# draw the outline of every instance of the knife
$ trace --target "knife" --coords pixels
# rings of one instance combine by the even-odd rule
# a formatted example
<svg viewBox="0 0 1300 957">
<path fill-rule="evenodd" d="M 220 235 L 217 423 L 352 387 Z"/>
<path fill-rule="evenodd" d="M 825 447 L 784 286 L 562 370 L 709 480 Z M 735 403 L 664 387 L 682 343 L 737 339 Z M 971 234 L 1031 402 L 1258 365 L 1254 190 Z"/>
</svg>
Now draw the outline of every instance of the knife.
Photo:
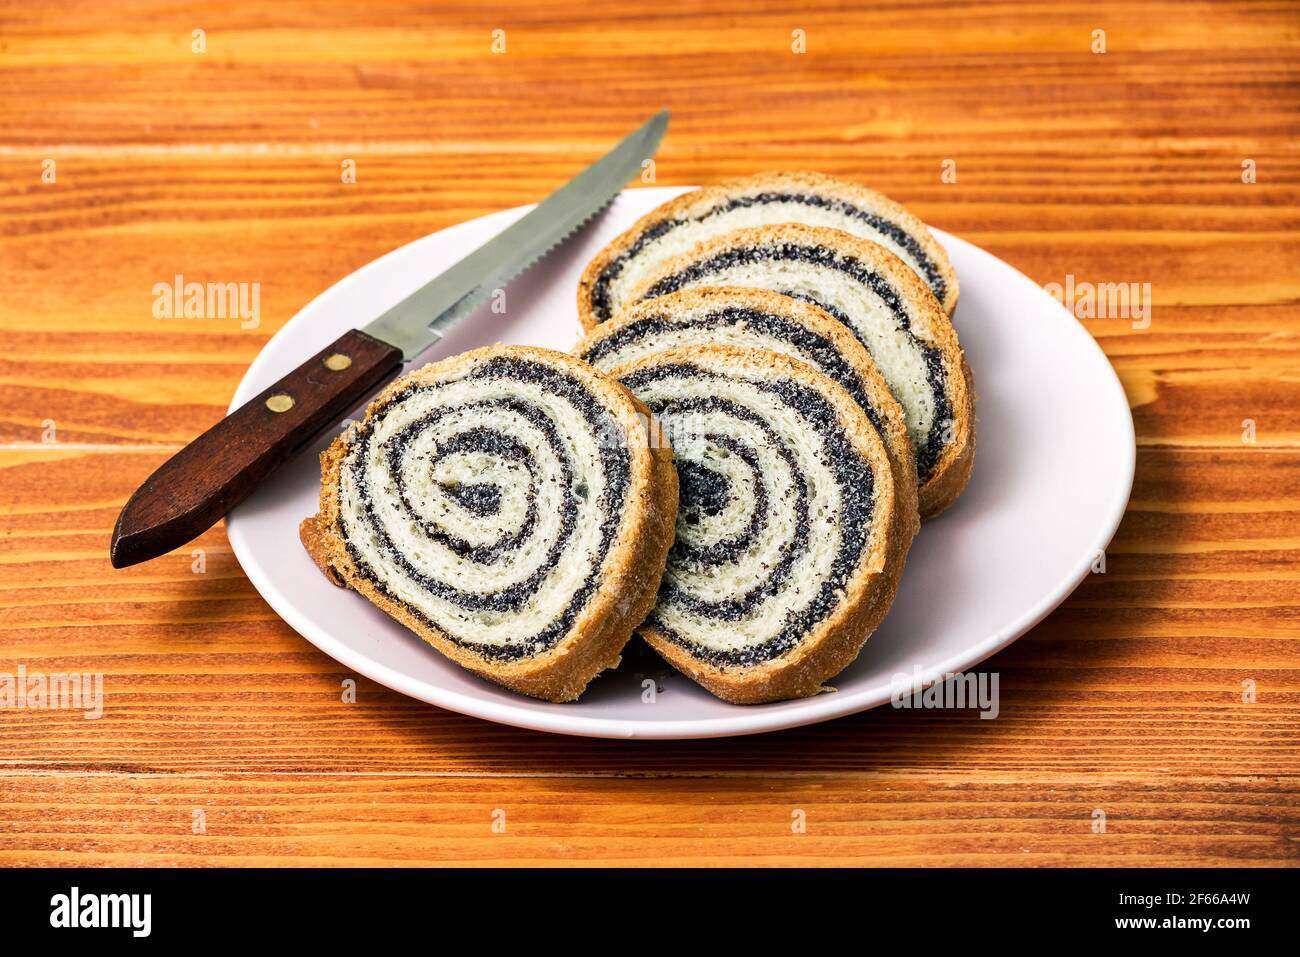
<svg viewBox="0 0 1300 957">
<path fill-rule="evenodd" d="M 663 110 L 505 230 L 366 325 L 347 332 L 195 439 L 157 469 L 127 501 L 116 523 L 110 546 L 111 564 L 117 569 L 155 558 L 186 543 L 208 529 L 319 434 L 400 371 L 402 364 L 438 341 L 460 319 L 567 238 L 613 200 L 655 152 L 667 126 L 669 114 Z"/>
</svg>

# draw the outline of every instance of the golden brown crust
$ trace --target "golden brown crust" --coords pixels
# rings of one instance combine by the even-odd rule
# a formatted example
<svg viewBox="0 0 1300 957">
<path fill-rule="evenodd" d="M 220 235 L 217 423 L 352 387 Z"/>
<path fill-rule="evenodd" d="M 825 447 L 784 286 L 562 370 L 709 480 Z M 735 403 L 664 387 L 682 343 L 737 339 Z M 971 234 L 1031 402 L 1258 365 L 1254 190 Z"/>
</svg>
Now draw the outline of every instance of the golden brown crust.
<svg viewBox="0 0 1300 957">
<path fill-rule="evenodd" d="M 948 446 L 928 481 L 921 491 L 919 506 L 923 520 L 933 519 L 955 502 L 968 483 L 972 472 L 976 449 L 975 404 L 975 391 L 972 372 L 962 351 L 961 356 L 961 380 L 964 385 L 960 395 L 954 394 L 954 441 Z"/>
<path fill-rule="evenodd" d="M 954 327 L 927 285 L 905 263 L 882 246 L 836 229 L 795 224 L 782 224 L 733 231 L 701 243 L 688 252 L 666 261 L 629 293 L 629 304 L 637 303 L 659 281 L 678 272 L 691 263 L 711 257 L 730 249 L 766 244 L 800 244 L 832 249 L 871 265 L 896 288 L 909 313 L 911 332 L 938 349 L 943 358 L 952 409 L 952 441 L 947 443 L 925 482 L 919 487 L 919 509 L 922 520 L 936 516 L 955 501 L 969 480 L 975 450 L 974 381 Z"/>
<path fill-rule="evenodd" d="M 575 700 L 600 671 L 616 666 L 628 637 L 653 605 L 675 527 L 678 487 L 669 447 L 648 442 L 650 414 L 620 383 L 566 354 L 532 347 L 498 345 L 473 351 L 426 366 L 395 381 L 367 408 L 367 420 L 389 399 L 414 382 L 431 382 L 456 375 L 474 364 L 502 355 L 539 360 L 575 376 L 602 399 L 623 425 L 631 454 L 631 481 L 623 526 L 607 557 L 601 582 L 570 631 L 550 650 L 525 659 L 507 662 L 488 659 L 448 639 L 439 629 L 402 603 L 385 595 L 358 573 L 337 526 L 340 473 L 353 431 L 340 436 L 323 454 L 320 513 L 303 521 L 299 534 L 304 546 L 331 582 L 351 587 L 456 663 L 488 680 L 524 694 L 556 702 Z"/>
<path fill-rule="evenodd" d="M 700 659 L 652 626 L 643 623 L 637 633 L 676 668 L 725 701 L 738 704 L 754 704 L 809 696 L 828 690 L 823 683 L 850 665 L 892 604 L 917 524 L 899 509 L 897 478 L 893 475 L 887 449 L 862 409 L 841 386 L 804 363 L 775 352 L 724 345 L 686 347 L 651 355 L 618 367 L 611 374 L 621 378 L 646 367 L 681 363 L 731 375 L 778 376 L 807 384 L 830 402 L 852 446 L 870 463 L 873 473 L 887 480 L 874 483 L 873 538 L 870 552 L 851 577 L 842 600 L 831 614 L 816 625 L 809 635 L 786 654 L 753 667 L 721 666 Z"/>
<path fill-rule="evenodd" d="M 598 252 L 585 269 L 579 281 L 577 295 L 579 319 L 585 331 L 602 324 L 595 314 L 592 298 L 597 279 L 610 263 L 629 249 L 647 229 L 659 222 L 688 215 L 694 208 L 706 208 L 722 200 L 784 188 L 841 200 L 881 214 L 907 231 L 919 244 L 942 276 L 945 284 L 945 294 L 941 305 L 949 316 L 954 312 L 960 293 L 959 280 L 943 247 L 933 236 L 925 224 L 901 204 L 878 192 L 854 183 L 810 171 L 768 171 L 700 188 L 678 196 L 647 213 Z"/>
<path fill-rule="evenodd" d="M 677 292 L 630 306 L 614 319 L 600 324 L 575 345 L 572 353 L 586 360 L 592 349 L 628 326 L 648 318 L 690 314 L 729 307 L 745 308 L 781 317 L 829 341 L 858 377 L 868 398 L 881 421 L 883 439 L 897 486 L 899 522 L 911 527 L 899 529 L 910 538 L 916 532 L 919 504 L 914 450 L 906 429 L 903 412 L 867 350 L 844 325 L 815 305 L 767 290 L 738 287 L 702 287 Z"/>
</svg>

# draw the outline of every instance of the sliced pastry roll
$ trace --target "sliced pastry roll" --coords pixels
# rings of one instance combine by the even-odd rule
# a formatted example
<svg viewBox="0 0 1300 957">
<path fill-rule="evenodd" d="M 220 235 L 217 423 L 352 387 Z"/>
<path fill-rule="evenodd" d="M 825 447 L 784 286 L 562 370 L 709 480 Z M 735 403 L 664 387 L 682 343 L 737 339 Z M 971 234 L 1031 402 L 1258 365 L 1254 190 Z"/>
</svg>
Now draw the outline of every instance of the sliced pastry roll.
<svg viewBox="0 0 1300 957">
<path fill-rule="evenodd" d="M 837 228 L 885 246 L 907 264 L 928 286 L 950 316 L 955 308 L 959 291 L 958 280 L 945 251 L 920 220 L 888 197 L 859 185 L 812 172 L 768 172 L 687 192 L 650 212 L 603 249 L 586 268 L 578 286 L 579 317 L 586 329 L 613 318 L 629 300 L 630 292 L 665 260 L 688 250 L 697 243 L 739 228 L 789 223 Z"/>
<path fill-rule="evenodd" d="M 394 382 L 372 404 L 363 419 L 323 452 L 320 513 L 302 523 L 300 537 L 309 552 L 332 582 L 354 589 L 463 667 L 506 688 L 553 701 L 575 700 L 599 671 L 615 666 L 632 631 L 652 605 L 673 533 L 678 486 L 669 448 L 651 445 L 648 414 L 621 384 L 568 355 L 541 349 L 496 345 L 429 365 Z"/>
<path fill-rule="evenodd" d="M 672 665 L 727 702 L 758 703 L 812 695 L 824 689 L 824 682 L 852 662 L 891 604 L 911 539 L 910 529 L 900 529 L 896 489 L 886 449 L 863 410 L 844 387 L 800 361 L 769 351 L 716 345 L 684 347 L 643 357 L 613 371 L 651 410 L 673 445 L 682 493 L 675 538 L 655 607 L 638 632 Z"/>
<path fill-rule="evenodd" d="M 860 406 L 885 445 L 896 484 L 901 536 L 914 534 L 917 523 L 917 483 L 914 452 L 901 409 L 867 351 L 846 327 L 813 304 L 765 290 L 734 287 L 685 290 L 633 305 L 614 319 L 595 327 L 574 349 L 575 354 L 598 368 L 607 371 L 642 357 L 680 347 L 719 344 L 770 350 L 797 358 L 841 385 Z"/>
<path fill-rule="evenodd" d="M 973 391 L 970 372 L 953 326 L 935 298 L 911 269 L 883 247 L 838 230 L 798 225 L 781 225 L 738 230 L 699 244 L 680 256 L 666 261 L 629 294 L 631 304 L 651 300 L 685 289 L 708 287 L 740 287 L 764 289 L 813 303 L 847 327 L 869 353 L 901 407 L 915 454 L 921 518 L 933 517 L 954 501 L 968 481 L 975 450 Z"/>
</svg>

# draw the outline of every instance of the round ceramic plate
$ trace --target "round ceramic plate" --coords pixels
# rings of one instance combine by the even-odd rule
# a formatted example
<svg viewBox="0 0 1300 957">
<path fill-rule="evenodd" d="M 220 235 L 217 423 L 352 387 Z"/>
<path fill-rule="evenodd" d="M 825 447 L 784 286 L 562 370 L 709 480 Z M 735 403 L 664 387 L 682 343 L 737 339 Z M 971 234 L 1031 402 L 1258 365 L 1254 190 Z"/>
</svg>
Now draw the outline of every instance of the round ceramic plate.
<svg viewBox="0 0 1300 957">
<path fill-rule="evenodd" d="M 228 535 L 241 566 L 268 603 L 299 633 L 348 668 L 395 690 L 443 708 L 520 727 L 587 736 L 676 739 L 748 734 L 811 724 L 890 702 L 899 675 L 929 677 L 969 669 L 1019 637 L 1051 611 L 1079 584 L 1115 531 L 1129 498 L 1135 457 L 1133 425 L 1124 391 L 1103 353 L 1077 321 L 1035 283 L 1005 263 L 962 240 L 934 231 L 949 252 L 962 284 L 955 320 L 977 387 L 977 456 L 970 484 L 953 508 L 922 528 L 912 548 L 895 604 L 854 664 L 832 681 L 837 690 L 807 699 L 755 706 L 727 705 L 668 668 L 634 638 L 619 668 L 596 679 L 577 703 L 553 704 L 515 695 L 468 674 L 354 593 L 326 581 L 298 541 L 298 523 L 317 511 L 320 452 L 338 432 L 330 430 L 228 518 Z M 245 375 L 230 407 L 240 405 L 348 329 L 383 311 L 528 211 L 524 206 L 454 226 L 393 251 L 347 277 L 308 304 L 272 338 Z M 569 350 L 579 336 L 574 294 L 581 270 L 597 250 L 639 217 L 683 189 L 653 188 L 625 191 L 599 219 L 508 287 L 504 316 L 481 307 L 416 364 L 498 341 Z M 646 677 L 660 687 L 652 703 L 642 700 Z"/>
</svg>

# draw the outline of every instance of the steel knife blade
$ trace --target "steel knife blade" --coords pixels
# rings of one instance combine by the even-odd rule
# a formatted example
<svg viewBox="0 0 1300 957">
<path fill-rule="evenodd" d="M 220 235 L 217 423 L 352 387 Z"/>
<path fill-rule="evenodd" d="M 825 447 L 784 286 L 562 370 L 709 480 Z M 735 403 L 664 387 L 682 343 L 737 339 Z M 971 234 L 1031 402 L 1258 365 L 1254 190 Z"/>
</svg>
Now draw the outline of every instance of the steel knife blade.
<svg viewBox="0 0 1300 957">
<path fill-rule="evenodd" d="M 621 143 L 492 239 L 361 329 L 371 336 L 401 349 L 407 360 L 434 343 L 461 318 L 567 238 L 612 201 L 655 152 L 668 125 L 669 111 L 660 111 Z"/>
</svg>

